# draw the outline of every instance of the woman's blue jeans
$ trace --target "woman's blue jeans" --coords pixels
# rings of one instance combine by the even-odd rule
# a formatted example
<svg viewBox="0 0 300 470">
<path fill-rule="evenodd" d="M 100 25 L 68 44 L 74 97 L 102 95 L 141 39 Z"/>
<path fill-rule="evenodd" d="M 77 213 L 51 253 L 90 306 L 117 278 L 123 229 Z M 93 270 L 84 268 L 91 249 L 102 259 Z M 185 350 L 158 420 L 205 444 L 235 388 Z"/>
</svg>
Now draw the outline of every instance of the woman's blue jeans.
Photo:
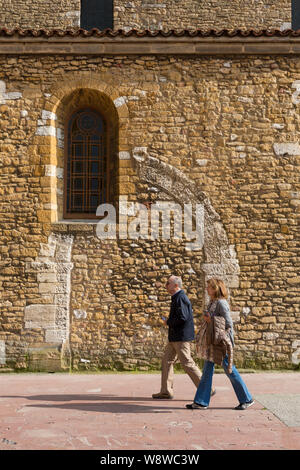
<svg viewBox="0 0 300 470">
<path fill-rule="evenodd" d="M 204 406 L 208 406 L 210 402 L 212 383 L 213 376 L 214 372 L 214 362 L 209 361 L 205 361 L 200 382 L 195 395 L 194 402 L 200 404 Z M 231 382 L 239 402 L 240 403 L 245 403 L 251 401 L 252 397 L 247 388 L 238 371 L 234 365 L 232 368 L 232 373 L 229 373 L 227 368 L 228 366 L 228 357 L 226 356 L 223 361 L 222 365 L 227 376 Z"/>
</svg>

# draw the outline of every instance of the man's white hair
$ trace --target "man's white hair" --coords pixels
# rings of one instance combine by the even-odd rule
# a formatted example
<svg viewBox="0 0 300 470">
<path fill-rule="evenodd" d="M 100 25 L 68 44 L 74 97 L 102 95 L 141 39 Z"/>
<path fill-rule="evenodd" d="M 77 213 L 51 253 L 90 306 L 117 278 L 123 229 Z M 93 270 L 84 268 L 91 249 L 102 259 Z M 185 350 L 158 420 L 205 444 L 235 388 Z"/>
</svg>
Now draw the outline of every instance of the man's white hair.
<svg viewBox="0 0 300 470">
<path fill-rule="evenodd" d="M 182 281 L 181 277 L 173 275 L 169 278 L 173 284 L 178 285 L 179 288 L 182 288 Z"/>
</svg>

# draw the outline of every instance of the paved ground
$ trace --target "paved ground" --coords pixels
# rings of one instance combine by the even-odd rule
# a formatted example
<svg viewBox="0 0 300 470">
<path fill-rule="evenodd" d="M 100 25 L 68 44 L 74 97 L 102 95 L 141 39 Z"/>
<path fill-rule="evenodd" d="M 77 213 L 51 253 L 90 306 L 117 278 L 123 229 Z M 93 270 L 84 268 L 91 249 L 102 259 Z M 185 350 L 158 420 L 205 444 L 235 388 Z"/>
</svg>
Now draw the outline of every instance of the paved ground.
<svg viewBox="0 0 300 470">
<path fill-rule="evenodd" d="M 269 373 L 242 374 L 249 389 L 256 399 L 255 404 L 247 411 L 237 411 L 232 408 L 238 403 L 230 383 L 224 374 L 215 374 L 214 381 L 217 391 L 208 410 L 186 410 L 185 405 L 193 400 L 195 388 L 186 374 L 175 374 L 176 395 L 173 400 L 154 401 L 151 397 L 152 393 L 159 391 L 160 374 L 0 374 L 0 450 L 133 450 L 138 449 L 145 450 L 233 450 L 300 450 L 300 372 Z"/>
</svg>

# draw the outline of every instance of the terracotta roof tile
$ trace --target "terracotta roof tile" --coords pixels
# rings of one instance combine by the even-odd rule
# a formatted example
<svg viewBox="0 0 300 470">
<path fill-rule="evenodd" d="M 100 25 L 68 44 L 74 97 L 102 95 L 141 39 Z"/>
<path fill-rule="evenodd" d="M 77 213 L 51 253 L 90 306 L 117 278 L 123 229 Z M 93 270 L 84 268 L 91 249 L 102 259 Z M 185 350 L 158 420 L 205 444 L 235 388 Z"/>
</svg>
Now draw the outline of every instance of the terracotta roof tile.
<svg viewBox="0 0 300 470">
<path fill-rule="evenodd" d="M 220 30 L 211 29 L 207 30 L 171 30 L 167 31 L 163 30 L 157 30 L 153 31 L 147 30 L 140 30 L 134 29 L 127 31 L 106 29 L 101 31 L 96 28 L 94 28 L 88 31 L 80 28 L 63 30 L 57 29 L 10 29 L 2 27 L 4 28 L 0 28 L 0 37 L 11 37 L 15 36 L 22 37 L 64 37 L 68 36 L 73 37 L 106 37 L 110 38 L 119 37 L 155 37 L 159 36 L 164 37 L 180 37 L 184 36 L 189 37 L 270 37 L 300 37 L 300 30 L 295 31 L 290 29 L 282 31 L 276 29 L 266 30 L 256 30 L 252 29 L 246 30 L 239 29 L 231 30 L 224 29 Z"/>
</svg>

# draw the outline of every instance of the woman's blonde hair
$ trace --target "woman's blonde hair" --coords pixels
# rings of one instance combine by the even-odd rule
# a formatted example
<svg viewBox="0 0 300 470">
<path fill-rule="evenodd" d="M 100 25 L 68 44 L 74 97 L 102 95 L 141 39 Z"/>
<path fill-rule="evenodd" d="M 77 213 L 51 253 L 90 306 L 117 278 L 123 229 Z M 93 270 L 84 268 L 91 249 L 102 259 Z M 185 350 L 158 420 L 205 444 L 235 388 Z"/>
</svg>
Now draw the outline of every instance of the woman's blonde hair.
<svg viewBox="0 0 300 470">
<path fill-rule="evenodd" d="M 209 285 L 214 291 L 214 298 L 218 299 L 223 298 L 227 299 L 228 297 L 228 291 L 226 287 L 224 282 L 221 280 L 216 278 L 212 278 L 207 281 L 207 285 Z"/>
</svg>

